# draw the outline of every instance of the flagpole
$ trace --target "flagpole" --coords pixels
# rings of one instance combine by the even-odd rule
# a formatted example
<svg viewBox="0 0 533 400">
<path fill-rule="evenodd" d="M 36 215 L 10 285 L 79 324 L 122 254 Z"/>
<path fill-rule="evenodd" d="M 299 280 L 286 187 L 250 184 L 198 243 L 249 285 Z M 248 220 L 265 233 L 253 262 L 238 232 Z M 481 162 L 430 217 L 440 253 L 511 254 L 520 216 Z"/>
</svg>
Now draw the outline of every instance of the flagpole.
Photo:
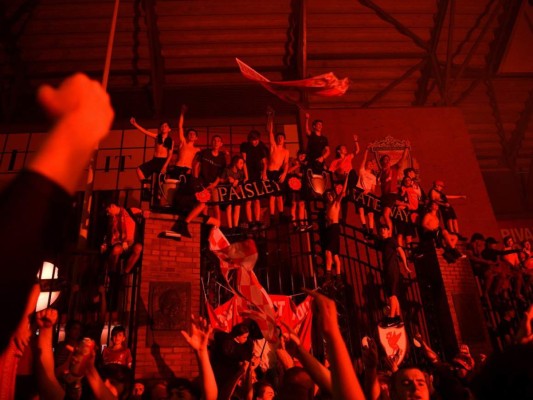
<svg viewBox="0 0 533 400">
<path fill-rule="evenodd" d="M 88 232 L 89 222 L 92 205 L 92 197 L 94 189 L 94 182 L 98 150 L 98 146 L 97 146 L 90 161 L 88 168 L 87 180 L 86 184 L 81 216 L 78 241 L 78 248 L 81 249 L 87 247 Z M 111 26 L 108 38 L 107 48 L 104 68 L 102 80 L 102 88 L 107 91 L 108 80 L 109 76 L 114 40 L 118 15 L 120 0 L 115 0 Z"/>
</svg>

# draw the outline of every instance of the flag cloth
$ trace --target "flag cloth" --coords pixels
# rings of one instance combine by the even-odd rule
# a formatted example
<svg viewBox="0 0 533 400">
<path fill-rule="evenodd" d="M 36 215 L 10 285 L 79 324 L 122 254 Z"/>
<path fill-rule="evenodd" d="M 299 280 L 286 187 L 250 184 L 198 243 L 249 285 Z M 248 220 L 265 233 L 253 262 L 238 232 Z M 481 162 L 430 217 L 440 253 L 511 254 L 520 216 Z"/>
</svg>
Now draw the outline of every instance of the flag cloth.
<svg viewBox="0 0 533 400">
<path fill-rule="evenodd" d="M 229 242 L 219 228 L 213 228 L 210 233 L 208 240 L 210 250 L 216 255 L 220 262 L 220 269 L 227 282 L 229 271 L 233 269 L 238 269 L 242 267 L 247 270 L 252 271 L 258 257 L 257 249 L 255 243 L 251 238 L 241 242 L 230 244 Z"/>
<path fill-rule="evenodd" d="M 214 309 L 206 300 L 207 310 L 211 326 L 215 329 L 229 333 L 233 327 L 243 321 L 239 308 L 241 302 L 237 296 L 233 296 L 230 300 Z"/>
<path fill-rule="evenodd" d="M 302 343 L 310 343 L 310 326 L 312 319 L 312 314 L 310 310 L 311 299 L 309 295 L 300 305 L 296 307 L 289 296 L 275 295 L 276 308 L 271 297 L 262 286 L 253 270 L 258 257 L 257 247 L 252 239 L 230 244 L 219 228 L 212 228 L 208 240 L 210 249 L 219 259 L 222 273 L 230 289 L 234 294 L 233 298 L 213 310 L 209 303 L 207 307 L 209 316 L 212 326 L 216 329 L 229 332 L 235 324 L 242 322 L 243 318 L 250 318 L 257 323 L 265 339 L 271 342 L 277 342 L 280 332 L 278 328 L 282 320 L 301 335 Z M 228 279 L 230 270 L 235 270 L 234 279 Z"/>
<path fill-rule="evenodd" d="M 236 61 L 243 76 L 248 79 L 258 83 L 266 89 L 280 98 L 285 101 L 293 104 L 300 102 L 301 93 L 304 92 L 313 95 L 329 97 L 344 95 L 350 86 L 350 82 L 348 78 L 338 79 L 332 72 L 305 79 L 294 81 L 281 81 L 273 82 L 268 79 L 256 71 L 251 67 L 236 57 Z"/>
</svg>

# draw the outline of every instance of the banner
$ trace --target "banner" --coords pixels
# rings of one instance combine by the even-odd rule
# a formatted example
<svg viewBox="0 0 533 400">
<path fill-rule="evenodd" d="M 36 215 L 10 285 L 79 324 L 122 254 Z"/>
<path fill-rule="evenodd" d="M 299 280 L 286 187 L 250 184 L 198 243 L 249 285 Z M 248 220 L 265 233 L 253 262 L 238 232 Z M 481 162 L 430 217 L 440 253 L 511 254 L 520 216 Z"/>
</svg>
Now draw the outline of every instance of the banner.
<svg viewBox="0 0 533 400">
<path fill-rule="evenodd" d="M 358 188 L 356 189 L 351 189 L 348 194 L 347 197 L 348 200 L 353 203 L 357 206 L 361 206 L 373 211 L 374 213 L 378 214 L 382 212 L 381 202 L 380 198 L 372 194 L 365 194 L 363 190 Z M 391 219 L 404 222 L 409 222 L 410 220 L 409 215 L 411 214 L 407 208 L 400 208 L 397 206 L 393 206 L 391 213 Z"/>
<path fill-rule="evenodd" d="M 267 90 L 287 102 L 295 104 L 300 102 L 302 92 L 314 95 L 327 97 L 340 96 L 345 94 L 349 87 L 350 83 L 348 78 L 339 79 L 331 72 L 313 77 L 295 81 L 272 82 L 245 63 L 237 58 L 235 59 L 243 76 L 248 79 L 260 84 Z"/>
<path fill-rule="evenodd" d="M 228 185 L 219 185 L 214 189 L 212 198 L 209 204 L 239 204 L 250 200 L 257 199 L 274 195 L 281 195 L 283 192 L 283 185 L 275 181 L 263 180 L 258 181 L 248 181 L 242 184 L 236 186 Z"/>
</svg>

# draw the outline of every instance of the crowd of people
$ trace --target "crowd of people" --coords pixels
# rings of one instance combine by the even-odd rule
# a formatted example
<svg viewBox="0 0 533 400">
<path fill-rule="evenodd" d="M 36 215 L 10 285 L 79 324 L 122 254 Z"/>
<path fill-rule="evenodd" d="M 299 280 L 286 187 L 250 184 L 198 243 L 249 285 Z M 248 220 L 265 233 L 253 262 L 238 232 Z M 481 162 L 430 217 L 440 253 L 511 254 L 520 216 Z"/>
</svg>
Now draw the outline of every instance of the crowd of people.
<svg viewBox="0 0 533 400">
<path fill-rule="evenodd" d="M 0 250 L 7 265 L 0 283 L 0 301 L 4 306 L 0 330 L 1 398 L 14 398 L 14 377 L 23 352 L 31 347 L 34 356 L 29 375 L 35 379 L 35 385 L 24 385 L 23 389 L 36 389 L 32 396 L 47 399 L 80 398 L 113 399 L 141 398 L 268 399 L 366 399 L 482 399 L 501 398 L 524 399 L 532 398 L 533 306 L 527 309 L 515 334 L 509 334 L 511 345 L 503 352 L 494 354 L 485 359 L 474 360 L 467 347 L 461 346 L 456 357 L 449 363 L 443 362 L 418 334 L 409 340 L 428 359 L 426 365 L 394 365 L 394 359 L 387 357 L 380 363 L 380 350 L 370 337 L 363 342 L 363 370 L 355 368 L 340 331 L 335 302 L 317 291 L 307 291 L 313 299 L 313 310 L 318 331 L 325 343 L 325 359 L 319 360 L 300 344 L 297 335 L 286 326 L 280 328 L 281 334 L 268 353 L 276 355 L 276 362 L 267 362 L 250 337 L 250 326 L 236 325 L 231 334 L 215 335 L 211 343 L 212 330 L 207 321 L 193 318 L 190 332 L 181 331 L 183 336 L 195 354 L 200 375 L 196 383 L 176 377 L 168 382 L 160 394 L 161 384 L 144 392 L 141 382 L 134 382 L 130 367 L 131 355 L 125 345 L 125 330 L 120 328 L 113 329 L 111 344 L 102 354 L 94 341 L 89 338 L 80 338 L 80 324 L 71 322 L 64 344 L 53 349 L 52 340 L 58 312 L 51 308 L 34 313 L 39 286 L 35 284 L 35 277 L 44 260 L 59 248 L 72 194 L 96 145 L 108 133 L 113 117 L 113 111 L 107 95 L 100 85 L 80 73 L 67 79 L 56 89 L 46 86 L 39 90 L 39 101 L 54 120 L 54 125 L 42 147 L 28 165 L 0 195 Z M 442 182 L 435 181 L 429 204 L 431 211 L 423 215 L 416 212 L 423 208 L 412 178 L 403 180 L 399 193 L 395 193 L 395 183 L 400 171 L 398 165 L 391 165 L 388 155 L 380 158 L 383 211 L 379 240 L 374 237 L 368 217 L 368 239 L 383 251 L 385 274 L 391 273 L 388 291 L 394 297 L 395 270 L 387 271 L 388 267 L 398 268 L 398 259 L 391 254 L 401 251 L 400 241 L 408 242 L 409 224 L 421 219 L 422 232 L 446 247 L 450 262 L 461 256 L 453 251 L 459 235 L 456 219 L 442 190 Z M 529 249 L 517 251 L 490 249 L 492 240 L 486 239 L 488 251 L 480 258 L 491 261 L 482 268 L 486 291 L 505 291 L 511 281 L 515 292 L 524 290 L 524 285 L 516 283 L 517 274 L 493 263 L 494 255 L 513 266 L 515 253 L 519 260 L 529 260 Z M 322 121 L 316 121 L 310 134 L 306 156 L 312 173 L 319 174 L 324 171 L 329 150 L 327 139 L 321 135 Z M 204 189 L 217 187 L 221 163 L 221 138 L 214 138 L 212 147 L 196 158 L 198 167 L 205 163 L 202 178 Z M 342 216 L 342 200 L 350 181 L 350 172 L 340 175 L 344 179 L 338 191 L 326 192 L 328 228 L 335 225 Z M 161 168 L 168 167 L 168 153 L 174 146 L 162 136 L 156 138 L 156 156 L 165 160 Z M 405 227 L 399 227 L 392 217 L 393 206 L 411 210 Z M 284 151 L 281 170 L 273 163 L 274 179 L 285 180 L 288 175 L 288 159 Z M 442 206 L 447 210 L 445 225 L 436 225 L 435 218 Z M 22 227 L 33 226 L 23 237 L 12 234 Z M 199 200 L 193 207 L 200 214 L 207 204 Z M 334 243 L 330 243 L 331 261 L 335 263 Z M 283 149 L 283 138 L 278 135 L 277 148 Z M 371 177 L 365 182 L 359 182 L 364 192 Z M 187 217 L 182 221 L 180 230 L 185 231 Z M 179 146 L 189 147 L 187 138 Z M 406 178 L 415 171 L 404 170 Z M 390 237 L 395 230 L 399 239 Z M 276 198 L 272 204 L 280 210 Z M 514 246 L 507 239 L 506 248 Z M 508 323 L 514 316 L 507 314 Z M 255 208 L 250 204 L 252 216 Z"/>
</svg>

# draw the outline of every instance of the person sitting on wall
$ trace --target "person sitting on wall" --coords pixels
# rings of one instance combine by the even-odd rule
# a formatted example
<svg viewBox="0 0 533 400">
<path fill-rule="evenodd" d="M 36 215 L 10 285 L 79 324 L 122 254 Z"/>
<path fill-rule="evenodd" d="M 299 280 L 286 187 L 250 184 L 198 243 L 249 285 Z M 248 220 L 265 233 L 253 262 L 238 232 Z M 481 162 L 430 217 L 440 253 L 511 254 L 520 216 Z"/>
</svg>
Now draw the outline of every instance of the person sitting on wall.
<svg viewBox="0 0 533 400">
<path fill-rule="evenodd" d="M 423 231 L 422 238 L 424 240 L 435 240 L 435 245 L 438 247 L 444 245 L 444 251 L 443 256 L 448 263 L 453 263 L 459 258 L 466 257 L 456 249 L 457 240 L 457 236 L 449 233 L 445 228 L 441 228 L 440 224 L 440 220 L 438 216 L 439 206 L 436 202 L 430 201 L 428 207 L 428 211 L 424 216 L 421 223 Z"/>
<path fill-rule="evenodd" d="M 135 118 L 132 117 L 129 122 L 138 130 L 147 136 L 155 139 L 154 155 L 152 159 L 140 165 L 137 169 L 137 174 L 140 181 L 142 181 L 150 177 L 154 174 L 165 173 L 173 155 L 174 143 L 171 137 L 169 136 L 171 129 L 168 123 L 164 122 L 160 125 L 158 134 L 155 134 L 147 130 L 138 124 Z"/>
<path fill-rule="evenodd" d="M 274 134 L 274 122 L 273 120 L 274 114 L 273 110 L 269 108 L 267 112 L 267 128 L 269 132 L 270 144 L 270 148 L 268 160 L 267 173 L 268 180 L 276 182 L 283 186 L 288 172 L 289 152 L 286 148 L 285 143 L 285 134 L 281 132 Z M 275 218 L 277 209 L 280 218 L 283 214 L 284 208 L 282 192 L 271 196 L 270 195 L 269 205 L 271 224 Z"/>
<path fill-rule="evenodd" d="M 427 203 L 427 196 L 426 194 L 420 185 L 419 177 L 415 169 L 411 167 L 405 168 L 403 172 L 404 176 L 410 178 L 412 182 L 412 187 L 418 198 L 419 209 L 418 210 L 418 214 L 421 218 L 425 212 L 426 207 Z"/>
<path fill-rule="evenodd" d="M 158 237 L 175 238 L 179 239 L 182 236 L 191 238 L 192 236 L 188 228 L 189 223 L 198 216 L 203 213 L 207 206 L 208 198 L 213 198 L 216 188 L 220 182 L 222 174 L 226 166 L 226 153 L 220 150 L 223 144 L 222 139 L 218 134 L 212 137 L 212 146 L 197 153 L 197 155 L 194 166 L 194 175 L 195 179 L 184 189 L 180 191 L 180 196 L 177 196 L 175 207 L 181 215 L 170 231 L 162 232 Z M 215 213 L 215 217 L 204 216 L 203 222 L 211 225 L 220 226 L 220 207 L 216 204 L 213 208 Z M 178 237 L 174 236 L 171 232 L 178 233 Z M 202 196 L 207 193 L 206 199 Z"/>
<path fill-rule="evenodd" d="M 428 193 L 429 200 L 436 202 L 439 206 L 440 213 L 449 232 L 456 234 L 459 239 L 465 241 L 468 239 L 462 236 L 461 236 L 459 232 L 457 216 L 454 209 L 449 202 L 450 199 L 466 199 L 466 196 L 462 195 L 446 195 L 442 190 L 444 187 L 444 182 L 441 180 L 437 180 L 433 182 L 433 186 Z"/>
<path fill-rule="evenodd" d="M 308 162 L 310 167 L 315 174 L 321 174 L 325 169 L 325 161 L 328 157 L 330 153 L 328 138 L 322 135 L 323 124 L 323 120 L 314 120 L 312 124 L 312 130 L 309 129 L 309 115 L 307 112 L 305 116 L 306 132 L 308 141 L 306 150 Z"/>
</svg>

